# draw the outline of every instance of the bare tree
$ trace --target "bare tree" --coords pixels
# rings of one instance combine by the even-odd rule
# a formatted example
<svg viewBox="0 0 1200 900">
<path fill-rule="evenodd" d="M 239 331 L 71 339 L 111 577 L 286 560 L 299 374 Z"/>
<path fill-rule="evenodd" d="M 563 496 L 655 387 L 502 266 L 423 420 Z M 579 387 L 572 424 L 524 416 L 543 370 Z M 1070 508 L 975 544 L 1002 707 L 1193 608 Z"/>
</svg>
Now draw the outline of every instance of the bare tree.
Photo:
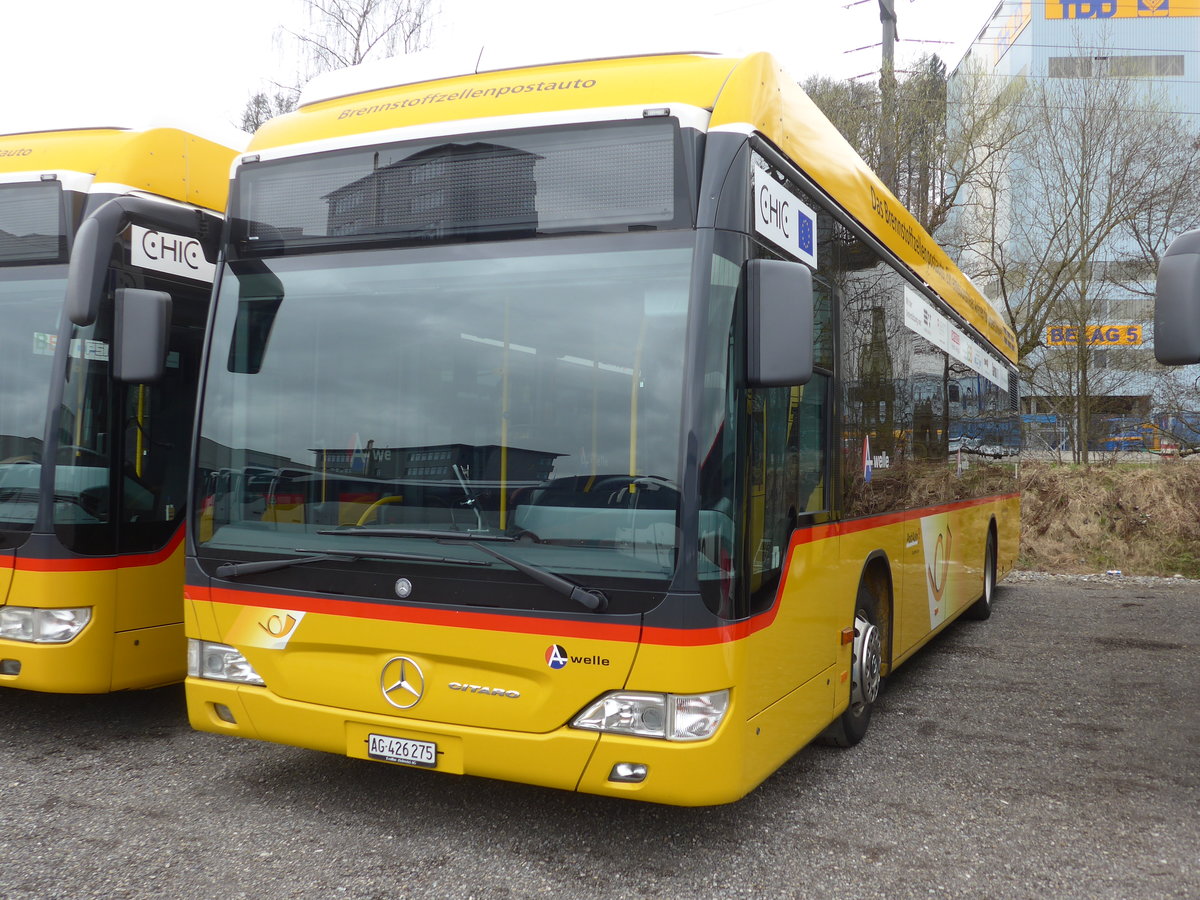
<svg viewBox="0 0 1200 900">
<path fill-rule="evenodd" d="M 890 88 L 890 103 L 885 103 L 879 85 L 814 77 L 804 82 L 802 87 L 870 167 L 893 189 L 899 199 L 930 232 L 942 223 L 948 205 L 945 201 L 946 173 L 946 76 L 944 63 L 936 56 L 924 56 Z"/>
<path fill-rule="evenodd" d="M 992 154 L 1012 143 L 1016 129 L 1007 113 L 1013 104 L 1013 94 L 990 90 L 997 82 L 980 77 L 948 79 L 944 63 L 934 54 L 917 59 L 897 83 L 891 113 L 885 112 L 878 85 L 813 77 L 803 83 L 803 88 L 871 168 L 878 171 L 883 162 L 882 135 L 890 132 L 895 154 L 894 165 L 897 197 L 929 232 L 941 230 L 962 198 L 963 191 L 977 181 L 977 171 L 993 162 Z"/>
<path fill-rule="evenodd" d="M 243 112 L 240 126 L 243 131 L 253 133 L 267 121 L 276 116 L 292 111 L 296 105 L 296 93 L 282 90 L 269 95 L 265 92 L 256 92 L 249 100 Z"/>
<path fill-rule="evenodd" d="M 431 16 L 429 0 L 301 0 L 307 14 L 308 28 L 297 30 L 282 28 L 281 33 L 296 46 L 298 71 L 293 84 L 276 84 L 274 93 L 258 92 L 251 97 L 243 112 L 241 126 L 243 130 L 254 131 L 270 118 L 294 109 L 303 85 L 322 72 L 353 66 L 366 61 L 415 52 L 427 46 Z"/>
<path fill-rule="evenodd" d="M 945 64 L 935 55 L 921 57 L 897 86 L 894 130 L 896 153 L 895 163 L 897 192 L 908 209 L 929 232 L 935 231 L 944 221 L 947 210 L 952 201 L 947 195 L 947 81 Z"/>
<path fill-rule="evenodd" d="M 303 70 L 301 84 L 322 72 L 353 66 L 371 59 L 378 59 L 415 52 L 427 46 L 430 20 L 430 0 L 304 0 L 309 19 L 309 28 L 298 31 L 284 29 L 300 46 Z"/>
<path fill-rule="evenodd" d="M 1041 400 L 1072 425 L 1071 447 L 1075 460 L 1086 464 L 1099 420 L 1122 413 L 1133 416 L 1145 411 L 1113 405 L 1114 396 L 1148 396 L 1153 364 L 1145 351 L 1110 345 L 1096 326 L 1146 319 L 1145 310 L 1136 310 L 1138 296 L 1148 296 L 1158 253 L 1197 208 L 1195 139 L 1178 117 L 1165 110 L 1137 79 L 1101 70 L 1082 77 L 1030 80 L 1022 84 L 1014 114 L 1019 138 L 972 190 L 981 201 L 970 210 L 966 257 L 975 276 L 988 284 L 1017 335 L 1025 380 Z M 1048 329 L 1070 329 L 1075 339 L 1047 347 Z"/>
<path fill-rule="evenodd" d="M 1122 246 L 1110 271 L 1111 279 L 1131 293 L 1150 299 L 1154 297 L 1156 276 L 1160 260 L 1168 245 L 1181 231 L 1194 226 L 1200 213 L 1200 133 L 1190 132 L 1180 126 L 1163 131 L 1155 165 L 1146 174 L 1145 190 L 1147 199 L 1129 220 L 1126 235 L 1128 239 Z"/>
</svg>

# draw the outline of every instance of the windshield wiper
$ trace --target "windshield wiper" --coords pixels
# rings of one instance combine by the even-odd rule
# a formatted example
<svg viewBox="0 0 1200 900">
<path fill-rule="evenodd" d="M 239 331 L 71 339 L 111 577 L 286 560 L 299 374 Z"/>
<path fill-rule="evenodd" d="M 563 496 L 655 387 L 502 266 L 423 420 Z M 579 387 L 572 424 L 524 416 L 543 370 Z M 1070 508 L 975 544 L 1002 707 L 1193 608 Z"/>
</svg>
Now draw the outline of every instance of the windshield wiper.
<svg viewBox="0 0 1200 900">
<path fill-rule="evenodd" d="M 347 526 L 342 528 L 321 530 L 316 533 L 323 535 L 383 536 L 392 537 L 411 537 L 438 540 L 516 542 L 516 538 L 508 535 L 483 532 L 465 532 L 424 529 L 389 528 L 374 526 Z"/>
<path fill-rule="evenodd" d="M 444 542 L 462 542 L 505 563 L 533 580 L 578 603 L 590 611 L 602 612 L 607 609 L 608 599 L 602 592 L 585 588 L 563 577 L 541 568 L 522 562 L 483 544 L 479 541 L 504 542 L 516 542 L 516 538 L 506 535 L 481 533 L 412 529 L 365 528 L 357 526 L 341 529 L 320 531 L 319 534 L 346 534 L 376 536 L 392 536 L 424 538 Z"/>
<path fill-rule="evenodd" d="M 473 541 L 467 540 L 468 545 L 496 558 L 543 585 L 548 587 L 565 597 L 578 603 L 590 611 L 599 612 L 606 611 L 608 604 L 608 598 L 599 591 L 585 588 L 563 577 L 537 567 L 524 563 L 496 550 Z"/>
<path fill-rule="evenodd" d="M 240 575 L 255 574 L 286 568 L 334 558 L 332 554 L 321 554 L 304 557 L 295 557 L 238 563 L 224 563 L 218 566 L 214 573 L 218 577 L 236 577 Z"/>
<path fill-rule="evenodd" d="M 296 553 L 308 553 L 313 555 L 246 562 L 242 563 L 224 563 L 216 568 L 216 577 L 236 577 L 242 575 L 263 573 L 305 564 L 332 559 L 350 561 L 361 559 L 393 559 L 406 561 L 429 562 L 470 566 L 491 566 L 492 562 L 422 554 L 383 551 L 324 553 L 312 550 L 297 549 Z"/>
</svg>

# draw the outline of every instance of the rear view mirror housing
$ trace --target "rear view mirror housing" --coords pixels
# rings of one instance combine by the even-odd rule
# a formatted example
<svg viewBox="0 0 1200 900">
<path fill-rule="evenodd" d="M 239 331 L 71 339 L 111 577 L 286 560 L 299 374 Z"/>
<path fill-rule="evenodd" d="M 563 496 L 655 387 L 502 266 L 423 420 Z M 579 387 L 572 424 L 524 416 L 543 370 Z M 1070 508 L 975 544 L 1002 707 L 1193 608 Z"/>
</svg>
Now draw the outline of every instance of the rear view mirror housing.
<svg viewBox="0 0 1200 900">
<path fill-rule="evenodd" d="M 153 383 L 162 377 L 168 345 L 172 299 L 166 292 L 129 288 L 115 291 L 115 311 L 113 361 L 113 377 L 118 381 L 131 384 Z"/>
<path fill-rule="evenodd" d="M 1156 360 L 1165 365 L 1183 365 L 1200 363 L 1200 228 L 1181 235 L 1174 240 L 1160 261 L 1156 287 L 1154 343 Z"/>
<path fill-rule="evenodd" d="M 154 228 L 165 228 L 180 234 L 197 234 L 205 249 L 206 259 L 215 258 L 219 229 L 205 227 L 205 216 L 198 210 L 190 209 L 139 196 L 122 196 L 106 202 L 84 219 L 77 231 L 68 267 L 65 295 L 65 310 L 71 322 L 80 327 L 92 325 L 96 320 L 104 293 L 111 260 L 117 241 L 128 226 L 136 220 L 152 223 Z"/>
<path fill-rule="evenodd" d="M 790 386 L 806 384 L 813 375 L 813 291 L 811 270 L 802 263 L 767 259 L 748 260 L 744 272 L 746 292 L 747 326 L 747 385 L 753 387 Z"/>
</svg>

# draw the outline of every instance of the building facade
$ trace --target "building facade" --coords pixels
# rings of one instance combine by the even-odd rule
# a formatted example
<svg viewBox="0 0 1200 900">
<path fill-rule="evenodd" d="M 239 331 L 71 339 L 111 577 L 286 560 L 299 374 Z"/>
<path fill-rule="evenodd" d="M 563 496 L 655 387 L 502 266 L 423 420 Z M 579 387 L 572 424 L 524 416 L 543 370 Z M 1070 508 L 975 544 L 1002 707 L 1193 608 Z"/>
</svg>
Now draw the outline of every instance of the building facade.
<svg viewBox="0 0 1200 900">
<path fill-rule="evenodd" d="M 1168 373 L 1153 364 L 1153 266 L 1145 262 L 1145 236 L 1119 225 L 1102 243 L 1070 264 L 1076 268 L 1060 305 L 1036 330 L 1037 344 L 1026 348 L 1027 378 L 1022 389 L 1027 449 L 1063 451 L 1131 449 L 1161 449 L 1177 415 L 1200 410 L 1200 397 L 1194 397 L 1200 366 Z M 952 75 L 950 85 L 975 77 L 1014 87 L 1040 81 L 1049 87 L 1069 88 L 1062 96 L 1084 97 L 1086 82 L 1115 84 L 1131 98 L 1156 103 L 1196 137 L 1200 135 L 1200 0 L 1002 0 Z M 1048 248 L 1064 218 L 1048 202 L 1044 217 L 1021 196 L 1036 178 L 1047 178 L 1051 158 L 1070 182 L 1070 149 L 1062 146 L 1028 149 L 1007 159 L 986 190 L 968 196 L 963 216 L 991 217 L 990 229 L 976 227 L 976 235 L 991 231 L 991 249 L 967 246 L 962 263 L 995 303 L 1004 294 L 1009 306 L 1021 303 L 1021 292 L 1036 289 L 996 264 L 1006 248 L 1036 247 L 1040 231 Z M 1190 204 L 1172 214 L 1169 236 L 1200 225 L 1200 209 Z M 1049 130 L 1066 146 L 1077 138 L 1082 155 L 1096 136 Z M 1093 173 L 1089 197 L 1101 211 L 1106 176 Z M 1063 109 L 1062 124 L 1074 122 L 1073 109 Z M 1053 194 L 1054 181 L 1045 180 L 1042 195 Z M 1086 414 L 1078 398 L 1091 397 Z M 1044 268 L 1055 261 L 1048 255 L 1040 260 Z M 1043 277 L 1030 267 L 1027 279 Z M 1168 429 L 1144 427 L 1154 421 Z"/>
</svg>

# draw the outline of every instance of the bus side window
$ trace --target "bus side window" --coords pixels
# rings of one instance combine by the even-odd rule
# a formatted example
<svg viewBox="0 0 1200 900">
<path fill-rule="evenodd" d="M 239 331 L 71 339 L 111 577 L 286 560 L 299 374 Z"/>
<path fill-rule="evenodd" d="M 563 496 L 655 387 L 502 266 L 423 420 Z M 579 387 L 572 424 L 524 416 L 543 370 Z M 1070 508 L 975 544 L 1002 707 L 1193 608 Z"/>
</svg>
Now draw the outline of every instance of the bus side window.
<svg viewBox="0 0 1200 900">
<path fill-rule="evenodd" d="M 795 524 L 808 524 L 803 517 L 829 510 L 829 455 L 832 414 L 830 401 L 831 379 L 829 373 L 834 367 L 833 286 L 819 272 L 814 278 L 814 374 L 808 384 L 791 389 L 787 443 L 794 467 L 789 477 L 797 484 L 796 510 L 800 518 Z M 829 231 L 822 212 L 823 232 Z"/>
<path fill-rule="evenodd" d="M 791 420 L 788 438 L 788 447 L 794 470 L 789 477 L 797 482 L 797 512 L 801 514 L 822 512 L 828 508 L 826 500 L 826 449 L 829 377 L 821 373 L 815 373 L 811 383 L 793 389 Z"/>
</svg>

